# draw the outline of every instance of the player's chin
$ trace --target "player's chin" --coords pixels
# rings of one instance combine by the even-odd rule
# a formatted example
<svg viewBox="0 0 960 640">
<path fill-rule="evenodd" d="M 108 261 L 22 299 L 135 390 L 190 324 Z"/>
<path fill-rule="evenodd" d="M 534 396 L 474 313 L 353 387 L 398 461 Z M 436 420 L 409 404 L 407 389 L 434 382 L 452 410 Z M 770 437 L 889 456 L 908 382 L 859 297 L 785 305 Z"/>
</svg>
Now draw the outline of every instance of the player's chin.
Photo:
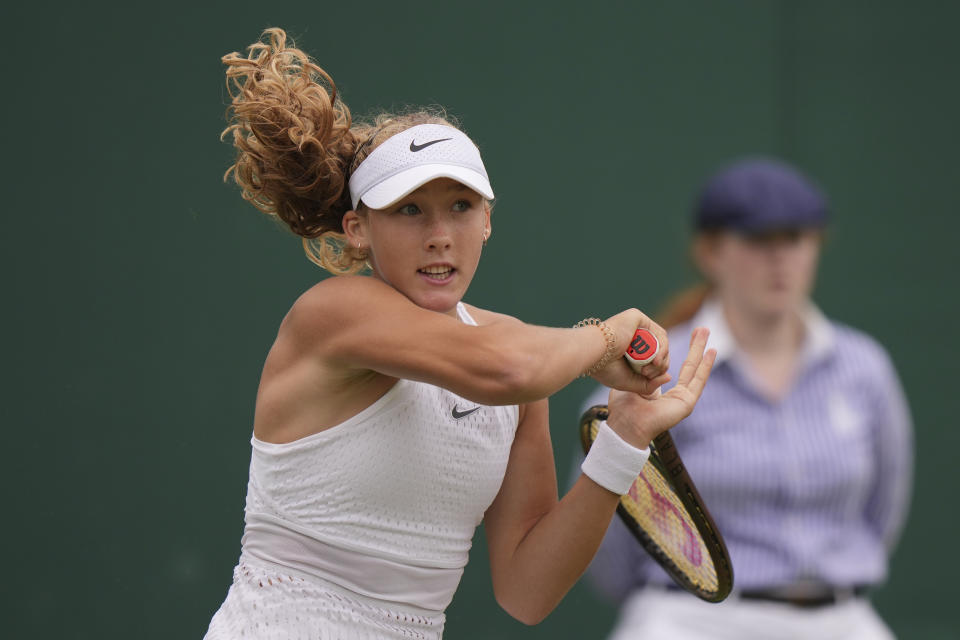
<svg viewBox="0 0 960 640">
<path fill-rule="evenodd" d="M 453 313 L 457 305 L 461 301 L 464 291 L 456 287 L 451 287 L 440 290 L 418 291 L 413 297 L 415 303 L 422 308 L 440 313 Z"/>
</svg>

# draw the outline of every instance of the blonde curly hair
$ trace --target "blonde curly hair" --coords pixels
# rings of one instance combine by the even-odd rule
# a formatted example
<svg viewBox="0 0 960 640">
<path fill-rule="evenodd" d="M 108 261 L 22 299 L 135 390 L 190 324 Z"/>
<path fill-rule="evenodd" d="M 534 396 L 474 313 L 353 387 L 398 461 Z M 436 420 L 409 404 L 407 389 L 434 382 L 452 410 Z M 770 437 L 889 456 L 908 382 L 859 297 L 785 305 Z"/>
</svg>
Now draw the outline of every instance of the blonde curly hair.
<svg viewBox="0 0 960 640">
<path fill-rule="evenodd" d="M 339 97 L 334 80 L 305 53 L 288 42 L 287 33 L 278 27 L 265 30 L 259 41 L 249 46 L 247 57 L 235 52 L 222 56 L 226 69 L 226 81 L 231 100 L 227 113 L 228 124 L 220 139 L 231 137 L 238 156 L 223 176 L 226 181 L 231 177 L 241 187 L 242 197 L 261 211 L 281 221 L 301 239 L 308 259 L 335 275 L 361 272 L 366 266 L 366 256 L 346 243 L 342 225 L 343 215 L 352 208 L 348 186 L 349 176 L 381 142 L 401 131 L 420 124 L 443 124 L 460 128 L 441 108 L 419 109 L 400 114 L 380 113 L 367 122 L 354 124 L 349 109 Z"/>
</svg>

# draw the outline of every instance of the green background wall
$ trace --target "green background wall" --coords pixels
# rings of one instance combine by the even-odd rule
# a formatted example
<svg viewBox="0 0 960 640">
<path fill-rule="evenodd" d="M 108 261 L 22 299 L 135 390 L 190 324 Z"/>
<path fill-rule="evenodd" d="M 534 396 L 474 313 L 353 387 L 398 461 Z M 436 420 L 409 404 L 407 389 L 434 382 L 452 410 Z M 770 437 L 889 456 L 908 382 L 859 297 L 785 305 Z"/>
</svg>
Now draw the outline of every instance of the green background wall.
<svg viewBox="0 0 960 640">
<path fill-rule="evenodd" d="M 694 279 L 685 254 L 688 209 L 694 189 L 707 173 L 734 154 L 779 154 L 809 171 L 832 197 L 836 215 L 815 298 L 835 318 L 867 330 L 889 347 L 911 400 L 917 428 L 916 498 L 888 583 L 873 599 L 901 638 L 960 638 L 954 589 L 960 565 L 951 543 L 958 533 L 956 452 L 960 446 L 953 401 L 957 347 L 958 123 L 958 4 L 949 2 L 728 1 L 407 3 L 370 0 L 362 2 L 24 3 L 2 10 L 3 46 L 3 366 L 2 601 L 5 638 L 199 638 L 226 591 L 239 550 L 254 395 L 262 362 L 286 308 L 323 274 L 303 258 L 296 240 L 242 202 L 235 188 L 220 182 L 232 151 L 218 140 L 226 99 L 220 55 L 247 46 L 267 26 L 282 25 L 333 75 L 354 112 L 438 102 L 460 117 L 483 150 L 498 197 L 492 238 L 468 300 L 536 323 L 567 326 L 587 315 L 610 315 L 630 305 L 653 311 L 670 292 Z M 448 618 L 448 638 L 601 638 L 615 613 L 580 584 L 543 624 L 527 629 L 501 612 L 492 597 L 481 535 Z M 561 480 L 571 467 L 576 413 L 589 384 L 579 381 L 552 399 L 553 433 Z"/>
</svg>

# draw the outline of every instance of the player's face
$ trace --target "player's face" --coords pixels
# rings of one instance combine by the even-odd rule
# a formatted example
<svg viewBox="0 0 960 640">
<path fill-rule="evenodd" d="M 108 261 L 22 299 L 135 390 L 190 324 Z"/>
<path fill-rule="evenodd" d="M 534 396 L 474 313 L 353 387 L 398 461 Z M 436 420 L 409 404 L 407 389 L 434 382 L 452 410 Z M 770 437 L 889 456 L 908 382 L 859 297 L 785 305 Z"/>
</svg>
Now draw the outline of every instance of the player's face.
<svg viewBox="0 0 960 640">
<path fill-rule="evenodd" d="M 712 243 L 708 262 L 710 273 L 723 299 L 751 313 L 769 316 L 795 312 L 805 304 L 812 290 L 815 278 L 821 242 L 821 233 L 816 230 L 792 230 L 750 235 L 730 232 L 720 234 Z"/>
<path fill-rule="evenodd" d="M 456 316 L 456 303 L 462 299 L 477 269 L 484 239 L 490 232 L 490 212 L 485 200 L 473 190 L 451 179 L 441 178 L 429 182 L 387 209 L 369 211 L 366 216 L 365 231 L 373 275 L 394 287 L 421 307 Z"/>
</svg>

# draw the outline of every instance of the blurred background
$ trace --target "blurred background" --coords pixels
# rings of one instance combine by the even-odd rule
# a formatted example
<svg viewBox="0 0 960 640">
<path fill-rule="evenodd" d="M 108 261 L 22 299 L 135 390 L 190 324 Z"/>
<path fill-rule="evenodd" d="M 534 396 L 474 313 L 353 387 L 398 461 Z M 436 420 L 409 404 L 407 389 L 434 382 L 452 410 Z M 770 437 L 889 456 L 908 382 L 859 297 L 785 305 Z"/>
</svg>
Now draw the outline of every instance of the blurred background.
<svg viewBox="0 0 960 640">
<path fill-rule="evenodd" d="M 958 352 L 955 247 L 958 237 L 960 4 L 930 0 L 854 2 L 769 0 L 648 2 L 305 2 L 21 3 L 0 10 L 8 33 L 3 77 L 4 311 L 2 546 L 10 552 L 1 588 L 7 638 L 200 638 L 228 588 L 239 550 L 255 392 L 262 363 L 284 313 L 301 292 L 326 275 L 304 258 L 297 240 L 242 201 L 236 188 L 220 180 L 233 154 L 219 139 L 227 99 L 220 56 L 254 42 L 266 26 L 282 26 L 332 75 L 355 115 L 412 104 L 444 104 L 480 145 L 497 194 L 492 236 L 467 302 L 556 327 L 636 306 L 653 313 L 670 292 L 695 280 L 685 252 L 693 192 L 706 175 L 732 156 L 755 152 L 781 156 L 813 176 L 831 197 L 835 215 L 814 299 L 835 318 L 873 334 L 890 350 L 910 399 L 916 424 L 917 462 L 914 505 L 887 584 L 874 594 L 875 605 L 901 638 L 960 638 L 954 590 L 960 562 L 949 546 L 959 530 L 956 453 L 960 443 L 951 396 Z M 446 638 L 602 638 L 615 613 L 581 583 L 543 624 L 528 629 L 501 612 L 493 598 L 480 531 L 464 579 L 449 611 Z M 560 484 L 570 472 L 579 406 L 590 385 L 582 380 L 556 395 L 550 406 Z"/>
</svg>

